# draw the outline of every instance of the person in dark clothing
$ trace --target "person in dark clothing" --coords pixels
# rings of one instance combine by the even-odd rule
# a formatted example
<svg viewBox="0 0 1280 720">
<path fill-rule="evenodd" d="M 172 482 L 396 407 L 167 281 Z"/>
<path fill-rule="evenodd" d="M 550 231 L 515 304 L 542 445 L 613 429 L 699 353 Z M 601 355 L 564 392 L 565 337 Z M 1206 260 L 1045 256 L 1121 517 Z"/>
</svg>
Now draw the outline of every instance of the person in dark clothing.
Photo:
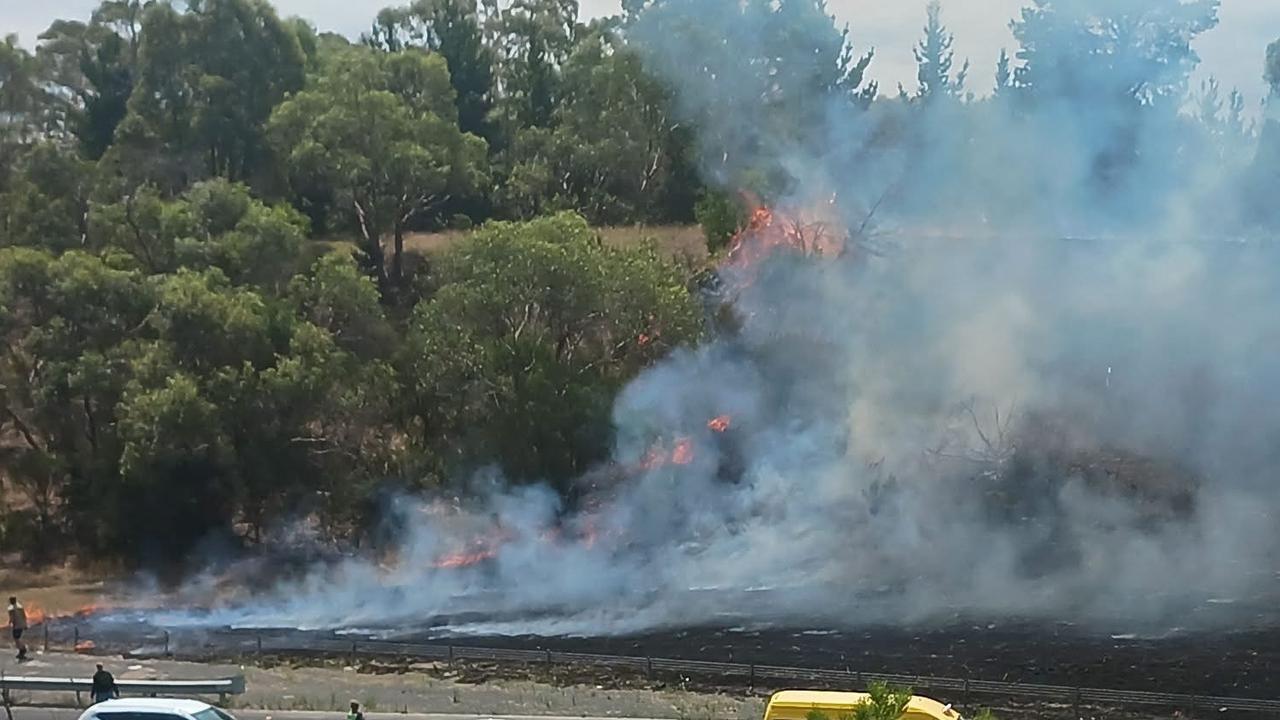
<svg viewBox="0 0 1280 720">
<path fill-rule="evenodd" d="M 18 652 L 17 657 L 18 662 L 26 660 L 28 649 L 22 638 L 28 626 L 27 616 L 25 610 L 17 598 L 10 596 L 8 610 L 8 618 L 12 637 Z"/>
<path fill-rule="evenodd" d="M 364 715 L 360 710 L 360 706 L 358 702 L 353 700 L 350 704 L 350 712 L 346 715 L 346 720 L 364 720 Z"/>
<path fill-rule="evenodd" d="M 106 701 L 120 696 L 113 675 L 109 672 L 105 670 L 103 664 L 97 664 L 97 670 L 92 678 L 91 697 L 94 704 Z"/>
</svg>

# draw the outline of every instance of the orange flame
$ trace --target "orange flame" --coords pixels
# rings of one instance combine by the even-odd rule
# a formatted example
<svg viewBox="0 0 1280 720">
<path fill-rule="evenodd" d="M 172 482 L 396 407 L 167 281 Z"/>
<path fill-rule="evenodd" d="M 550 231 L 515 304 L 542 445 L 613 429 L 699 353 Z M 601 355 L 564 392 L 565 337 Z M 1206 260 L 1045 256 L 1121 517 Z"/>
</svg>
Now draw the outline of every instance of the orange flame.
<svg viewBox="0 0 1280 720">
<path fill-rule="evenodd" d="M 468 547 L 442 556 L 433 563 L 432 567 L 439 569 L 454 569 L 474 566 L 497 557 L 500 548 L 512 539 L 511 534 L 499 529 L 488 535 L 477 538 L 468 543 Z"/>
<path fill-rule="evenodd" d="M 462 552 L 449 554 L 443 557 L 433 564 L 433 567 L 440 569 L 447 569 L 473 566 L 497 556 L 497 551 L 492 549 L 473 552 Z"/>
<path fill-rule="evenodd" d="M 728 415 L 720 415 L 707 422 L 707 427 L 711 430 L 718 433 L 722 433 L 729 429 L 731 425 L 731 417 Z"/>
<path fill-rule="evenodd" d="M 686 465 L 692 462 L 694 456 L 692 440 L 687 437 L 682 437 L 677 440 L 671 455 L 671 462 L 677 465 Z"/>
<path fill-rule="evenodd" d="M 27 621 L 29 625 L 36 625 L 43 624 L 49 617 L 40 606 L 26 602 L 24 606 Z"/>
<path fill-rule="evenodd" d="M 726 261 L 726 265 L 740 269 L 751 268 L 778 249 L 789 249 L 806 255 L 827 256 L 839 255 L 844 249 L 845 242 L 836 229 L 838 224 L 818 219 L 821 213 L 812 213 L 813 218 L 803 220 L 801 213 L 785 212 L 766 206 L 754 195 L 743 193 L 744 200 L 754 208 L 750 213 L 747 224 L 733 237 Z"/>
<path fill-rule="evenodd" d="M 94 603 L 86 604 L 71 612 L 59 612 L 47 611 L 40 604 L 28 602 L 23 604 L 28 625 L 33 626 L 40 625 L 53 620 L 86 616 L 108 608 L 107 606 Z M 7 621 L 4 627 L 8 627 Z"/>
</svg>

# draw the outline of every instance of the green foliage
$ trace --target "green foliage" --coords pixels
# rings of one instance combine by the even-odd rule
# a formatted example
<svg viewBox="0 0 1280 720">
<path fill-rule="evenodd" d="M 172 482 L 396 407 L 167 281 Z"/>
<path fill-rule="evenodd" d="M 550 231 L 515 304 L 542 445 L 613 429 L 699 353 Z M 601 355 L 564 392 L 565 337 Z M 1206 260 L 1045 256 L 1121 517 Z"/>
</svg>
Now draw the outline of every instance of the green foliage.
<svg viewBox="0 0 1280 720">
<path fill-rule="evenodd" d="M 495 460 L 514 478 L 565 481 L 602 457 L 609 445 L 609 412 L 613 391 L 661 353 L 697 337 L 700 317 L 677 269 L 650 249 L 614 249 L 603 246 L 580 216 L 561 214 L 525 223 L 492 223 L 439 258 L 435 273 L 436 293 L 415 308 L 401 362 L 408 412 L 421 432 L 419 443 L 454 448 L 435 455 L 464 464 Z M 660 338 L 651 344 L 637 342 L 642 333 Z"/>
<path fill-rule="evenodd" d="M 658 220 L 675 205 L 682 189 L 675 175 L 685 168 L 686 139 L 670 113 L 671 102 L 668 91 L 642 69 L 639 55 L 627 48 L 606 24 L 596 24 L 578 40 L 562 68 L 562 96 L 546 127 L 528 127 L 518 132 L 503 159 L 510 167 L 508 181 L 500 191 L 497 200 L 510 216 L 526 218 L 555 209 L 575 209 L 597 224 Z"/>
<path fill-rule="evenodd" d="M 192 0 L 181 14 L 167 3 L 152 4 L 142 16 L 135 85 L 128 103 L 128 113 L 118 126 L 113 166 L 155 182 L 167 190 L 180 190 L 192 181 L 217 175 L 240 181 L 257 181 L 268 168 L 261 164 L 269 158 L 263 136 L 263 124 L 278 103 L 304 84 L 305 57 L 293 27 L 281 21 L 267 0 Z"/>
<path fill-rule="evenodd" d="M 395 54 L 414 45 L 438 54 L 445 59 L 456 100 L 457 116 L 461 131 L 491 139 L 490 113 L 495 74 L 495 60 L 493 48 L 485 43 L 480 6 L 475 0 L 418 0 L 407 6 L 383 9 L 378 15 L 366 43 Z"/>
<path fill-rule="evenodd" d="M 380 483 L 447 483 L 494 462 L 516 480 L 563 483 L 605 456 L 611 444 L 610 409 L 619 387 L 675 347 L 698 341 L 702 320 L 684 273 L 652 247 L 606 247 L 589 225 L 699 221 L 714 254 L 744 222 L 738 202 L 702 183 L 704 171 L 728 188 L 773 197 L 795 188 L 795 169 L 757 159 L 825 140 L 831 112 L 869 119 L 868 142 L 930 159 L 901 183 L 939 207 L 982 205 L 934 172 L 976 154 L 975 113 L 1041 110 L 1044 123 L 1101 138 L 1102 161 L 1135 154 L 1134 132 L 1159 106 L 1169 124 L 1197 121 L 1218 159 L 1241 165 L 1244 99 L 1207 81 L 1192 118 L 1180 115 L 1196 36 L 1216 23 L 1217 0 L 1151 0 L 1127 15 L 1110 0 L 1034 1 L 1014 24 L 1019 63 L 1002 53 L 996 69 L 998 103 L 956 102 L 924 124 L 894 99 L 878 114 L 865 114 L 877 91 L 866 78 L 872 54 L 857 54 L 822 0 L 624 0 L 624 16 L 583 23 L 576 0 L 418 0 L 380 12 L 362 46 L 275 13 L 268 0 L 105 0 L 86 18 L 53 22 L 33 53 L 8 36 L 0 46 L 0 476 L 25 509 L 3 519 L 1 543 L 42 559 L 76 551 L 135 562 L 177 563 L 207 535 L 226 534 L 247 543 L 287 517 L 315 520 L 333 537 L 360 539 Z M 952 39 L 934 2 L 916 54 L 920 97 L 960 96 L 966 71 L 953 68 Z M 1264 129 L 1251 184 L 1260 217 L 1274 217 L 1275 133 Z M 420 230 L 472 231 L 473 220 L 481 229 L 419 263 L 406 262 L 406 236 Z M 1001 170 L 980 188 L 1024 176 L 1016 143 L 980 165 Z M 712 12 L 750 31 L 750 42 L 729 42 L 704 20 Z M 1280 94 L 1280 40 L 1268 49 L 1265 78 Z M 898 698 L 883 688 L 865 717 L 888 718 Z M 677 106 L 675 89 L 658 78 L 677 79 L 701 111 Z M 702 48 L 704 63 L 679 67 L 690 47 Z"/>
<path fill-rule="evenodd" d="M 699 143 L 711 170 L 740 188 L 746 175 L 759 171 L 770 177 L 789 175 L 778 165 L 757 169 L 760 153 L 753 152 L 763 138 L 779 147 L 810 142 L 823 133 L 822 122 L 835 109 L 855 114 L 869 106 L 876 93 L 876 84 L 865 79 L 873 53 L 855 54 L 847 28 L 839 28 L 822 0 L 788 0 L 740 3 L 735 0 L 661 0 L 641 8 L 633 6 L 626 34 L 651 71 L 664 78 L 679 78 L 682 96 L 697 99 L 691 121 L 700 130 Z M 751 37 L 747 42 L 727 42 L 723 32 L 725 26 Z M 688 48 L 699 48 L 697 65 L 688 67 Z M 717 17 L 716 23 L 706 23 L 706 17 Z"/>
<path fill-rule="evenodd" d="M 403 282 L 403 234 L 416 218 L 437 214 L 447 196 L 470 193 L 481 184 L 484 174 L 485 141 L 458 130 L 451 86 L 443 59 L 414 49 L 391 54 L 353 48 L 325 58 L 323 70 L 309 88 L 279 105 L 268 124 L 274 144 L 286 162 L 294 187 L 301 192 L 331 191 L 353 212 L 364 262 L 384 289 Z M 394 242 L 390 264 L 385 260 L 383 237 L 390 232 Z"/>
<path fill-rule="evenodd" d="M 969 67 L 967 60 L 953 75 L 954 53 L 952 49 L 954 37 L 941 22 L 941 0 L 930 0 L 926 7 L 927 17 L 923 39 L 912 49 L 917 65 L 917 97 L 926 101 L 946 97 L 954 98 L 962 94 Z"/>
<path fill-rule="evenodd" d="M 93 179 L 93 166 L 58 144 L 46 141 L 32 147 L 20 154 L 6 189 L 0 196 L 0 244 L 39 246 L 62 250 L 85 246 L 88 238 L 89 195 Z"/>
<path fill-rule="evenodd" d="M 905 714 L 913 693 L 912 689 L 894 687 L 883 683 L 873 682 L 868 687 L 867 692 L 868 698 L 856 706 L 848 713 L 841 716 L 838 720 L 900 720 Z M 830 720 L 826 714 L 816 709 L 808 713 L 807 720 Z"/>
<path fill-rule="evenodd" d="M 709 252 L 715 254 L 726 248 L 730 241 L 743 225 L 742 211 L 740 205 L 736 203 L 725 193 L 708 190 L 702 194 L 694 208 L 695 218 L 703 230 Z"/>
<path fill-rule="evenodd" d="M 1117 4 L 1109 0 L 1086 0 L 1065 4 L 1034 0 L 1010 26 L 1021 47 L 1016 56 L 1023 64 L 1014 71 L 1014 82 L 1026 99 L 1059 102 L 1090 97 L 1130 97 L 1135 103 L 1152 104 L 1165 100 L 1177 103 L 1182 99 L 1186 81 L 1199 59 L 1191 45 L 1196 36 L 1216 26 L 1219 0 L 1157 0 L 1138 4 Z"/>
</svg>

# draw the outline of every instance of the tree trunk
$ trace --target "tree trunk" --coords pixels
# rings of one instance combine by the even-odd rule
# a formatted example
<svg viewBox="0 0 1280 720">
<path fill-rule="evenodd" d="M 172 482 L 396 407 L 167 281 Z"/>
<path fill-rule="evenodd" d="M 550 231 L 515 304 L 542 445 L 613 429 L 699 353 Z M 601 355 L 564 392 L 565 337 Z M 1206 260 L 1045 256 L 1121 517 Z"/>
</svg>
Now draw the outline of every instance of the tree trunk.
<svg viewBox="0 0 1280 720">
<path fill-rule="evenodd" d="M 392 261 L 391 278 L 393 283 L 398 286 L 402 285 L 403 281 L 403 255 L 404 233 L 403 223 L 398 221 L 394 224 L 393 233 L 394 240 Z"/>
<path fill-rule="evenodd" d="M 381 233 L 364 207 L 359 201 L 355 201 L 353 205 L 357 216 L 363 242 L 363 250 L 372 269 L 375 274 L 380 290 L 385 294 L 388 284 L 388 278 L 384 252 L 381 242 Z"/>
</svg>

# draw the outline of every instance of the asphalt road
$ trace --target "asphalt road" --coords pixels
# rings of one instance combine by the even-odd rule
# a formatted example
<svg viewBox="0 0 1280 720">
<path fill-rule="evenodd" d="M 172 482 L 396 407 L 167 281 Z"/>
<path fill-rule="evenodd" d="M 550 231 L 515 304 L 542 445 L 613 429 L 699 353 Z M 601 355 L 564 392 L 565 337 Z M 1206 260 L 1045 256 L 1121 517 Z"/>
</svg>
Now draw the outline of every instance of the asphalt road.
<svg viewBox="0 0 1280 720">
<path fill-rule="evenodd" d="M 435 714 L 365 713 L 366 720 L 621 720 L 617 717 L 547 716 L 501 715 Z M 239 720 L 345 720 L 345 713 L 318 711 L 288 711 L 232 710 L 232 714 Z M 83 710 L 75 708 L 52 708 L 17 706 L 12 708 L 13 720 L 76 720 Z M 628 720 L 657 720 L 641 718 L 629 718 Z"/>
</svg>

